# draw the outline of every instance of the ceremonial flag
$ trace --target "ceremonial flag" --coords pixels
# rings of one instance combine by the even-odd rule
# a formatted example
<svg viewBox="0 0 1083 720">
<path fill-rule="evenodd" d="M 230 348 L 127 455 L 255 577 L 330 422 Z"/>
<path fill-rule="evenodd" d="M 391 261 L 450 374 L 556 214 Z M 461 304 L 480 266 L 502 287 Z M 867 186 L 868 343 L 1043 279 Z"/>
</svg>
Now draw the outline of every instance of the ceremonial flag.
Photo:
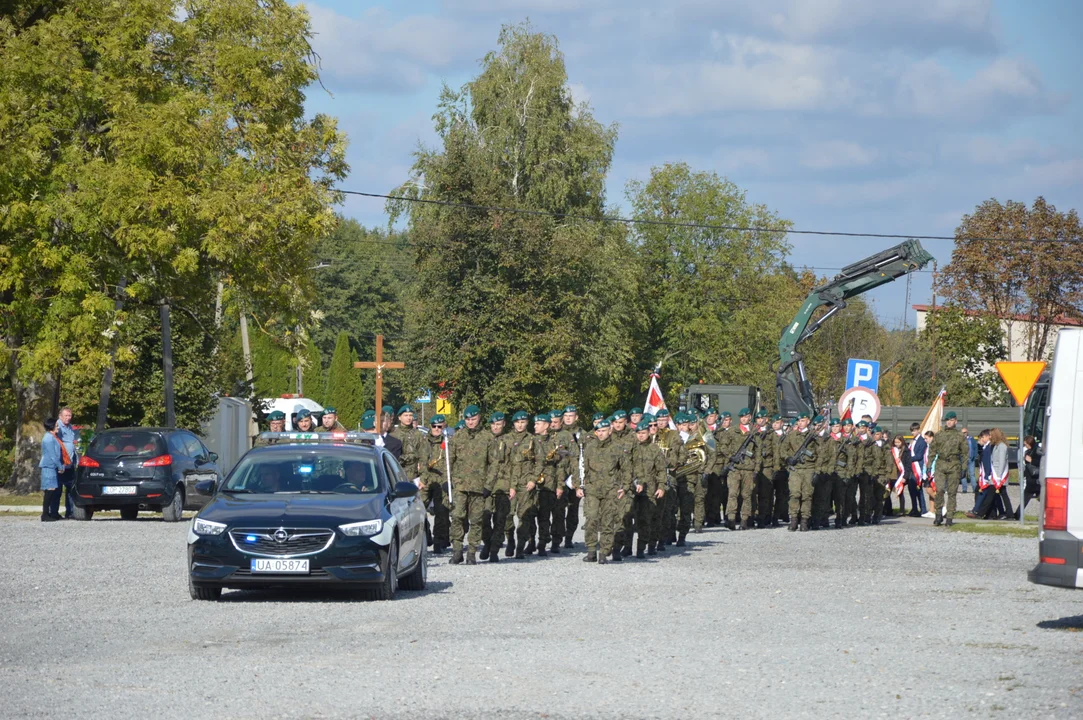
<svg viewBox="0 0 1083 720">
<path fill-rule="evenodd" d="M 843 413 L 840 419 L 840 422 L 844 422 L 848 419 L 852 419 L 852 411 L 856 402 L 856 398 L 852 397 L 846 409 Z"/>
<path fill-rule="evenodd" d="M 656 415 L 658 411 L 666 407 L 664 399 L 658 383 L 659 374 L 653 372 L 650 377 L 650 383 L 646 399 L 644 405 L 644 413 L 649 414 Z"/>
<path fill-rule="evenodd" d="M 924 419 L 918 432 L 923 435 L 926 431 L 931 431 L 935 433 L 939 432 L 941 428 L 946 396 L 946 388 L 942 387 Z"/>
</svg>

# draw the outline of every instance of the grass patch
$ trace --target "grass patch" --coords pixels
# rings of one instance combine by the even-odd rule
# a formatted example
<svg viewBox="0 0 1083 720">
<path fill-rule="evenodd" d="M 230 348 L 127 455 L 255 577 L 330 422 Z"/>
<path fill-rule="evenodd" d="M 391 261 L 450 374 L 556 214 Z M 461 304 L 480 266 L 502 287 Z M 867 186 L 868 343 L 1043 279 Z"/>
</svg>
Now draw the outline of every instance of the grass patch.
<svg viewBox="0 0 1083 720">
<path fill-rule="evenodd" d="M 1021 528 L 1018 522 L 990 521 L 988 522 L 966 522 L 953 524 L 949 529 L 954 532 L 964 532 L 978 534 L 993 535 L 1026 538 L 1038 538 L 1038 524 L 1029 524 Z"/>
<path fill-rule="evenodd" d="M 9 506 L 36 506 L 40 507 L 42 503 L 42 492 L 35 492 L 27 494 L 17 494 L 0 491 L 0 506 L 8 505 Z"/>
</svg>

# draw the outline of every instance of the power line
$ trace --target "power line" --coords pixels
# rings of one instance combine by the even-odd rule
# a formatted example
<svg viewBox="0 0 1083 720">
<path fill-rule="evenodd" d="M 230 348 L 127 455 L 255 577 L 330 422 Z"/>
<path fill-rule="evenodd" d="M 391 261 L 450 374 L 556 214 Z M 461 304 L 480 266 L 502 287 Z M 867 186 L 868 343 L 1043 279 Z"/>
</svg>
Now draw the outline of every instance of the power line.
<svg viewBox="0 0 1083 720">
<path fill-rule="evenodd" d="M 504 212 L 535 216 L 541 216 L 597 222 L 730 231 L 837 237 L 943 241 L 967 240 L 991 242 L 1078 242 L 1074 240 L 1059 238 L 1000 238 L 972 237 L 958 238 L 954 236 L 807 230 L 753 226 L 743 226 L 644 219 L 613 216 L 595 216 L 536 209 L 483 205 L 450 201 L 347 190 L 340 190 L 343 194 L 374 198 L 490 212 Z"/>
</svg>

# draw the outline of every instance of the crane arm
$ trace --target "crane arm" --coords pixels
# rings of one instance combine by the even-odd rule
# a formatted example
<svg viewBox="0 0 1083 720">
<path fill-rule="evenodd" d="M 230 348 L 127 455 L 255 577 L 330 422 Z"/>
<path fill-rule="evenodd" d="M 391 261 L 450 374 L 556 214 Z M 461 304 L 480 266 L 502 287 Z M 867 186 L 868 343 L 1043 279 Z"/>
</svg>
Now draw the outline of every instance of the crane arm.
<svg viewBox="0 0 1083 720">
<path fill-rule="evenodd" d="M 816 403 L 805 370 L 802 356 L 796 347 L 815 333 L 826 320 L 845 307 L 847 300 L 893 281 L 925 266 L 934 259 L 917 240 L 908 240 L 898 245 L 845 267 L 834 279 L 812 290 L 790 324 L 785 329 L 779 343 L 779 361 L 776 378 L 780 414 L 787 417 L 795 417 L 802 412 L 814 413 Z M 815 321 L 810 320 L 820 307 L 827 307 L 828 311 Z"/>
</svg>

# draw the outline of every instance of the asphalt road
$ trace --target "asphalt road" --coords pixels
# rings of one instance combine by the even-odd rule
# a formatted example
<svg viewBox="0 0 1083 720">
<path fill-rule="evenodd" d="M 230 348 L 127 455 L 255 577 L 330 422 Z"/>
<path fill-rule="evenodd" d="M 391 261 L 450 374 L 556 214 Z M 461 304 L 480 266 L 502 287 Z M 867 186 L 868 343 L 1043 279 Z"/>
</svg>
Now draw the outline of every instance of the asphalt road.
<svg viewBox="0 0 1083 720">
<path fill-rule="evenodd" d="M 660 559 L 599 566 L 582 563 L 582 547 L 556 557 L 452 567 L 443 558 L 431 560 L 429 589 L 385 603 L 357 601 L 343 595 L 227 592 L 220 603 L 190 601 L 185 583 L 186 524 L 106 519 L 44 524 L 28 517 L 0 516 L 0 717 L 182 718 L 423 717 L 563 718 L 568 717 L 1082 717 L 1083 709 L 1083 593 L 1029 585 L 1025 576 L 1037 559 L 1037 540 L 934 530 L 926 520 L 814 533 L 712 531 L 692 537 L 689 547 Z"/>
</svg>

